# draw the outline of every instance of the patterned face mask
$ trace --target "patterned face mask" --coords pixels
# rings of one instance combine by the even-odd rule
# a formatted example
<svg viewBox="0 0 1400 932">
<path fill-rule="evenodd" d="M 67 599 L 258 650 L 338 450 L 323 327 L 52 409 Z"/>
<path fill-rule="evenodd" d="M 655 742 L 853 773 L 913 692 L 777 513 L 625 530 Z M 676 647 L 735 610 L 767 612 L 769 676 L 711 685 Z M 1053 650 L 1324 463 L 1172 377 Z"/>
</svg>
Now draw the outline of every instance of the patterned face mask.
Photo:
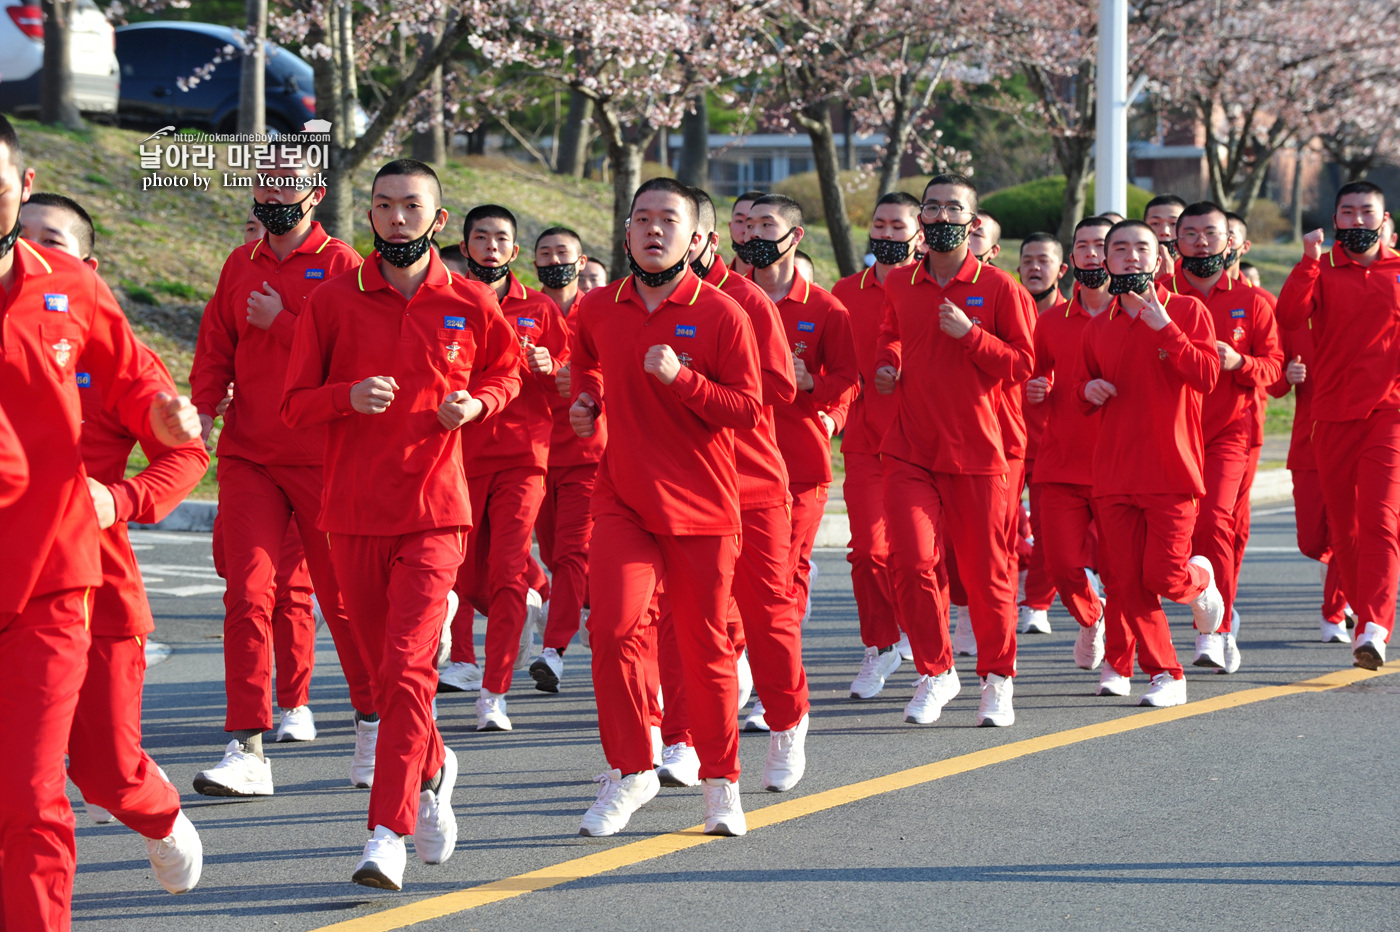
<svg viewBox="0 0 1400 932">
<path fill-rule="evenodd" d="M 795 227 L 776 240 L 752 239 L 745 244 L 746 255 L 745 260 L 755 268 L 761 269 L 769 267 L 778 261 L 787 249 L 780 249 L 778 244 L 793 235 L 797 228 Z"/>
<path fill-rule="evenodd" d="M 941 220 L 933 223 L 926 223 L 922 224 L 927 242 L 931 250 L 942 253 L 947 253 L 956 250 L 966 239 L 970 231 L 971 221 L 964 224 L 956 224 Z"/>
<path fill-rule="evenodd" d="M 1109 293 L 1115 295 L 1120 295 L 1128 293 L 1143 294 L 1151 287 L 1153 280 L 1153 272 L 1136 272 L 1122 275 L 1110 274 Z"/>
<path fill-rule="evenodd" d="M 1379 240 L 1379 229 L 1369 229 L 1361 227 L 1346 229 L 1335 229 L 1335 241 L 1347 251 L 1356 254 L 1362 254 L 1367 252 L 1376 245 Z"/>
<path fill-rule="evenodd" d="M 1073 274 L 1077 282 L 1084 287 L 1095 290 L 1103 287 L 1109 281 L 1109 272 L 1104 268 L 1082 269 L 1076 266 L 1073 269 Z"/>
<path fill-rule="evenodd" d="M 577 263 L 562 263 L 536 267 L 537 276 L 544 287 L 557 290 L 565 287 L 577 278 Z"/>
<path fill-rule="evenodd" d="M 305 214 L 302 206 L 311 196 L 309 192 L 304 198 L 291 204 L 262 203 L 255 201 L 251 211 L 271 235 L 279 236 L 284 235 L 294 229 L 301 221 Z"/>
<path fill-rule="evenodd" d="M 870 239 L 871 251 L 877 263 L 891 266 L 900 264 L 908 258 L 914 237 L 907 241 L 903 241 L 883 239 Z"/>
<path fill-rule="evenodd" d="M 1227 252 L 1223 251 L 1215 256 L 1193 257 L 1183 256 L 1179 259 L 1181 267 L 1188 273 L 1199 278 L 1208 278 L 1222 271 L 1227 263 Z"/>
<path fill-rule="evenodd" d="M 384 260 L 398 268 L 406 268 L 415 264 L 430 249 L 433 232 L 431 223 L 428 230 L 418 238 L 407 242 L 399 243 L 386 241 L 375 230 L 374 237 L 375 249 Z"/>
</svg>

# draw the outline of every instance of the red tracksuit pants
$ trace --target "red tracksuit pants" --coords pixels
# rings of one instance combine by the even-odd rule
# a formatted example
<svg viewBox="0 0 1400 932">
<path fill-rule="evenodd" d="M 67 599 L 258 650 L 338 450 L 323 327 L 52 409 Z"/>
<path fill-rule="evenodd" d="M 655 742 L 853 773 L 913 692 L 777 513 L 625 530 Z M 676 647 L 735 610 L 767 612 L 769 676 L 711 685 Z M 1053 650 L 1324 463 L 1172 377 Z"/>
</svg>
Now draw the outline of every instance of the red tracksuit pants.
<svg viewBox="0 0 1400 932">
<path fill-rule="evenodd" d="M 851 580 L 858 613 L 862 644 L 867 647 L 888 648 L 900 640 L 900 629 L 894 596 L 884 502 L 883 469 L 878 455 L 845 453 L 844 458 L 846 471 L 843 489 L 851 527 L 850 552 L 847 558 L 851 566 Z"/>
<path fill-rule="evenodd" d="M 1371 622 L 1385 629 L 1387 641 L 1394 626 L 1397 579 L 1400 575 L 1400 410 L 1375 411 L 1364 420 L 1340 422 L 1316 421 L 1313 430 L 1313 437 L 1334 557 L 1341 565 L 1342 585 L 1358 618 L 1358 632 Z"/>
<path fill-rule="evenodd" d="M 812 484 L 804 483 L 792 483 L 789 488 L 792 497 L 791 512 L 791 544 L 796 556 L 792 598 L 799 607 L 799 618 L 805 611 L 810 589 L 810 559 L 815 540 L 828 498 L 829 483 Z"/>
<path fill-rule="evenodd" d="M 367 666 L 356 650 L 329 555 L 327 536 L 316 527 L 321 508 L 322 468 L 313 466 L 264 466 L 234 457 L 221 457 L 218 468 L 223 560 L 226 578 L 224 644 L 227 702 L 226 731 L 272 728 L 272 669 L 274 654 L 273 610 L 277 575 L 290 522 L 295 521 L 301 536 L 307 564 L 348 684 L 353 707 L 364 714 L 376 711 Z"/>
<path fill-rule="evenodd" d="M 397 536 L 331 534 L 331 554 L 338 576 L 348 582 L 343 592 L 354 637 L 372 675 L 381 723 L 375 758 L 375 780 L 371 790 L 367 824 L 370 830 L 381 824 L 403 836 L 415 831 L 421 783 L 440 771 L 445 758 L 443 741 L 430 712 L 437 685 L 436 657 L 447 606 L 445 601 L 464 558 L 465 530 L 457 527 L 425 530 Z"/>
<path fill-rule="evenodd" d="M 1345 618 L 1346 597 L 1341 582 L 1340 562 L 1334 559 L 1330 544 L 1328 520 L 1318 472 L 1314 470 L 1292 470 L 1297 541 L 1300 552 L 1312 559 L 1327 564 L 1321 613 L 1323 620 L 1333 623 L 1341 623 Z"/>
<path fill-rule="evenodd" d="M 935 473 L 894 457 L 884 456 L 885 496 L 895 591 L 909 636 L 917 671 L 924 675 L 939 675 L 954 665 L 949 634 L 948 596 L 939 582 L 937 534 L 942 531 L 958 555 L 957 572 L 969 597 L 969 609 L 978 649 L 977 674 L 1016 675 L 1016 584 L 1008 547 L 1011 538 L 1005 525 L 1009 514 L 1007 477 Z"/>
<path fill-rule="evenodd" d="M 92 590 L 75 589 L 33 596 L 21 613 L 0 613 L 0 746 L 5 749 L 5 765 L 0 768 L 0 893 L 0 928 L 9 932 L 67 932 L 71 923 L 71 904 L 75 862 L 75 820 L 66 796 L 65 754 L 78 697 L 86 673 Z"/>
<path fill-rule="evenodd" d="M 465 606 L 472 606 L 487 617 L 483 689 L 500 695 L 509 691 L 527 613 L 528 569 L 531 561 L 531 536 L 545 491 L 544 475 L 534 467 L 520 467 L 467 480 L 474 524 L 467 537 L 466 556 L 454 586 L 464 606 L 453 619 L 451 661 L 477 663 L 472 631 L 473 614 Z"/>
<path fill-rule="evenodd" d="M 1189 494 L 1103 495 L 1095 498 L 1100 530 L 1099 558 L 1106 582 L 1108 601 L 1114 611 L 1121 611 L 1136 643 L 1138 663 L 1149 677 L 1168 671 L 1176 680 L 1184 677 L 1173 646 L 1167 619 L 1161 607 L 1161 597 L 1185 604 L 1203 593 L 1210 579 L 1205 569 L 1188 564 L 1191 554 L 1191 535 L 1197 519 L 1197 504 Z"/>
<path fill-rule="evenodd" d="M 1103 608 L 1086 575 L 1086 569 L 1097 566 L 1096 551 L 1097 536 L 1091 486 L 1062 483 L 1034 483 L 1031 488 L 1039 506 L 1032 514 L 1040 513 L 1039 528 L 1036 532 L 1037 545 L 1043 545 L 1049 577 L 1069 613 L 1080 626 L 1091 627 L 1103 616 Z"/>
<path fill-rule="evenodd" d="M 1249 452 L 1245 475 L 1241 483 L 1239 497 L 1234 510 L 1235 524 L 1235 577 L 1237 590 L 1245 552 L 1250 533 L 1252 515 L 1250 498 L 1262 452 L 1262 439 L 1257 435 Z"/>
<path fill-rule="evenodd" d="M 552 468 L 547 473 L 545 491 L 535 529 L 541 557 L 553 576 L 549 612 L 543 637 L 543 647 L 563 651 L 579 630 L 582 610 L 588 601 L 587 561 L 593 525 L 590 507 L 598 466 L 594 464 Z"/>
<path fill-rule="evenodd" d="M 676 536 L 651 534 L 629 517 L 606 512 L 596 516 L 589 568 L 592 608 L 588 622 L 600 736 L 608 765 L 627 775 L 653 768 L 650 729 L 651 704 L 646 684 L 649 614 L 657 584 L 664 578 L 673 609 L 675 638 L 680 652 L 690 731 L 701 763 L 700 777 L 738 779 L 738 750 L 736 654 L 728 633 L 730 587 L 739 550 L 738 536 Z"/>
<path fill-rule="evenodd" d="M 1051 578 L 1047 562 L 1046 548 L 1042 540 L 1042 524 L 1040 512 L 1040 483 L 1029 483 L 1029 476 L 1033 474 L 1034 460 L 1027 460 L 1025 472 L 1029 488 L 1029 519 L 1033 544 L 1031 555 L 1019 561 L 1020 567 L 1027 572 L 1020 604 L 1033 609 L 1047 610 L 1052 606 L 1056 592 L 1055 584 Z M 1014 500 L 1019 506 L 1019 494 Z"/>
<path fill-rule="evenodd" d="M 1215 573 L 1215 583 L 1224 601 L 1224 618 L 1220 631 L 1223 635 L 1232 631 L 1231 612 L 1236 590 L 1236 552 L 1238 518 L 1236 509 L 1241 499 L 1241 491 L 1247 474 L 1252 430 L 1252 415 L 1245 415 L 1219 433 L 1205 445 L 1204 474 L 1206 493 L 1200 504 L 1191 542 L 1192 552 L 1209 558 Z"/>
<path fill-rule="evenodd" d="M 144 636 L 107 636 L 93 635 L 88 653 L 88 669 L 79 696 L 68 745 L 68 774 L 88 802 L 106 808 L 127 827 L 152 840 L 168 837 L 180 810 L 180 792 L 159 774 L 157 765 L 141 746 L 141 704 L 146 661 Z"/>
</svg>

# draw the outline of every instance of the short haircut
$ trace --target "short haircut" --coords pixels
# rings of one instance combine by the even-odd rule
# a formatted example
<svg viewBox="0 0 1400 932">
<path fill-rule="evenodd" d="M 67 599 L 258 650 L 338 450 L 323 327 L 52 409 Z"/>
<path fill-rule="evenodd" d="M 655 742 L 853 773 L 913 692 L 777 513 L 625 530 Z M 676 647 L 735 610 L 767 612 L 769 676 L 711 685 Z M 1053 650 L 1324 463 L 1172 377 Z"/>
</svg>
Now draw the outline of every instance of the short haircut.
<svg viewBox="0 0 1400 932">
<path fill-rule="evenodd" d="M 695 192 L 691 187 L 684 184 L 673 178 L 664 176 L 651 179 L 645 182 L 636 189 L 629 210 L 629 216 L 634 208 L 638 197 L 645 193 L 656 191 L 673 194 L 681 198 L 691 219 L 698 224 L 699 208 Z"/>
<path fill-rule="evenodd" d="M 1385 195 L 1383 189 L 1370 181 L 1357 181 L 1345 184 L 1339 188 L 1334 203 L 1334 210 L 1339 207 L 1343 197 L 1352 194 L 1366 194 L 1373 195 L 1380 200 L 1383 208 L 1385 204 Z M 0 133 L 0 142 L 6 142 L 3 133 Z M 8 122 L 4 126 L 8 129 Z"/>
<path fill-rule="evenodd" d="M 751 190 L 739 195 L 735 200 L 735 204 L 746 201 L 751 202 L 755 201 L 762 197 L 766 196 L 767 192 L 755 190 Z"/>
<path fill-rule="evenodd" d="M 814 266 L 814 263 L 811 256 L 802 250 L 800 249 L 795 250 L 794 255 L 796 259 L 803 260 Z"/>
<path fill-rule="evenodd" d="M 713 201 L 709 194 L 704 189 L 697 187 L 692 187 L 692 193 L 697 203 L 698 211 L 698 228 L 701 233 L 707 235 L 717 229 L 717 212 Z"/>
<path fill-rule="evenodd" d="M 1144 217 L 1147 210 L 1157 207 L 1162 207 L 1173 206 L 1185 209 L 1188 205 L 1182 197 L 1169 193 L 1156 196 L 1149 200 L 1145 206 L 1144 211 Z"/>
<path fill-rule="evenodd" d="M 761 197 L 754 201 L 753 208 L 764 206 L 770 206 L 775 208 L 778 215 L 791 227 L 803 227 L 803 214 L 800 204 L 794 199 L 785 195 L 777 194 L 769 194 Z"/>
<path fill-rule="evenodd" d="M 1244 217 L 1237 213 L 1230 211 L 1226 211 L 1225 214 L 1227 221 L 1227 225 L 1233 223 L 1240 225 L 1245 231 L 1247 235 L 1248 232 L 1248 224 Z"/>
<path fill-rule="evenodd" d="M 1247 271 L 1257 268 L 1254 264 L 1246 260 L 1242 260 L 1239 264 L 1240 271 Z"/>
<path fill-rule="evenodd" d="M 463 224 L 463 241 L 469 239 L 475 224 L 481 221 L 489 219 L 500 219 L 505 221 L 510 225 L 513 241 L 518 237 L 518 225 L 514 214 L 503 206 L 492 204 L 484 204 L 472 208 L 465 216 Z"/>
<path fill-rule="evenodd" d="M 24 171 L 24 162 L 22 149 L 17 135 L 11 123 L 4 115 L 0 115 L 0 145 L 8 149 L 12 161 L 16 167 L 17 173 L 22 181 Z"/>
<path fill-rule="evenodd" d="M 371 191 L 381 177 L 392 176 L 404 176 L 425 177 L 431 180 L 430 188 L 435 198 L 435 208 L 440 208 L 443 200 L 441 184 L 437 174 L 430 165 L 418 160 L 409 158 L 402 158 L 388 162 L 377 171 L 372 186 Z"/>
<path fill-rule="evenodd" d="M 567 227 L 561 226 L 553 226 L 546 229 L 540 233 L 535 242 L 535 248 L 537 249 L 544 238 L 551 236 L 562 236 L 573 240 L 581 255 L 583 252 L 583 246 L 581 238 L 577 232 Z"/>
<path fill-rule="evenodd" d="M 92 255 L 95 244 L 95 226 L 90 216 L 82 206 L 72 199 L 60 194 L 48 192 L 34 192 L 26 203 L 57 208 L 69 212 L 73 217 L 71 228 L 79 244 L 80 258 L 85 260 Z"/>
<path fill-rule="evenodd" d="M 926 197 L 929 188 L 938 185 L 949 185 L 963 188 L 970 192 L 972 203 L 967 208 L 976 214 L 978 207 L 978 199 L 977 190 L 971 179 L 962 174 L 954 172 L 944 172 L 932 176 L 926 184 L 923 192 Z"/>
<path fill-rule="evenodd" d="M 921 210 L 921 204 L 918 199 L 903 191 L 892 191 L 882 196 L 876 203 L 876 208 L 888 204 L 892 204 L 907 208 L 917 215 Z"/>
<path fill-rule="evenodd" d="M 1082 229 L 1092 227 L 1099 227 L 1110 228 L 1116 223 L 1103 215 L 1085 217 L 1076 224 L 1073 232 L 1075 236 Z"/>
<path fill-rule="evenodd" d="M 1046 243 L 1052 245 L 1055 251 L 1063 257 L 1063 246 L 1055 235 L 1045 232 L 1032 232 L 1021 241 L 1020 253 L 1024 254 L 1025 248 L 1029 245 L 1037 243 Z"/>
<path fill-rule="evenodd" d="M 440 257 L 447 259 L 460 259 L 463 255 L 460 248 L 460 243 L 446 244 L 448 245 L 435 244 Z"/>
<path fill-rule="evenodd" d="M 1133 220 L 1129 219 L 1113 224 L 1105 236 L 1105 249 L 1109 246 L 1115 234 L 1124 231 L 1135 229 L 1145 230 L 1156 241 L 1156 235 L 1149 225 L 1140 220 Z"/>
<path fill-rule="evenodd" d="M 1229 214 L 1219 205 L 1211 201 L 1199 201 L 1187 206 L 1178 217 L 1178 224 L 1182 220 L 1192 217 L 1200 217 L 1219 214 L 1228 228 Z"/>
<path fill-rule="evenodd" d="M 977 212 L 977 217 L 984 221 L 983 226 L 987 226 L 987 222 L 994 226 L 996 231 L 996 235 L 995 240 L 992 245 L 999 245 L 1002 233 L 1002 228 L 1000 222 L 990 213 L 984 210 L 979 209 Z"/>
</svg>

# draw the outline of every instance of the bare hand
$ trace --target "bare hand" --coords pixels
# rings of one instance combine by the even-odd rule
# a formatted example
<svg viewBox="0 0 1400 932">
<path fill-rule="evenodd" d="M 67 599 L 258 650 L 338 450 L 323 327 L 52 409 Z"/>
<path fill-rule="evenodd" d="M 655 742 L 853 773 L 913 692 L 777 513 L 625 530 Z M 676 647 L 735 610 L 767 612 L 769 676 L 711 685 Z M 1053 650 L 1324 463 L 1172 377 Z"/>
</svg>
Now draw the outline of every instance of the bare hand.
<svg viewBox="0 0 1400 932">
<path fill-rule="evenodd" d="M 87 480 L 88 489 L 90 493 L 96 513 L 99 528 L 104 530 L 111 527 L 116 522 L 115 504 L 113 496 L 108 487 L 89 476 Z"/>
<path fill-rule="evenodd" d="M 875 386 L 878 393 L 884 395 L 893 394 L 899 377 L 899 371 L 891 366 L 882 366 L 875 371 Z"/>
<path fill-rule="evenodd" d="M 955 339 L 960 339 L 972 330 L 973 323 L 963 310 L 945 299 L 939 307 L 939 325 L 942 332 Z"/>
<path fill-rule="evenodd" d="M 584 438 L 592 437 L 596 430 L 596 423 L 599 413 L 599 408 L 591 396 L 582 392 L 570 407 L 569 414 L 571 424 L 577 436 Z"/>
<path fill-rule="evenodd" d="M 1051 387 L 1048 378 L 1042 376 L 1026 382 L 1026 398 L 1029 403 L 1037 404 L 1042 402 L 1046 399 Z"/>
<path fill-rule="evenodd" d="M 1170 318 L 1160 300 L 1155 287 L 1150 287 L 1143 295 L 1128 293 L 1120 296 L 1120 304 L 1129 314 L 1141 320 L 1152 330 L 1159 331 L 1170 322 Z"/>
<path fill-rule="evenodd" d="M 818 412 L 818 417 L 824 428 L 828 439 L 834 435 L 836 427 L 834 420 L 825 412 Z"/>
<path fill-rule="evenodd" d="M 283 304 L 279 294 L 268 283 L 263 282 L 263 291 L 254 291 L 250 293 L 248 300 L 248 311 L 247 318 L 250 325 L 265 330 L 269 329 L 277 316 L 283 309 Z"/>
<path fill-rule="evenodd" d="M 1307 368 L 1300 355 L 1289 362 L 1285 370 L 1285 377 L 1287 382 L 1292 385 L 1297 385 L 1303 383 L 1307 377 Z"/>
<path fill-rule="evenodd" d="M 439 423 L 447 430 L 454 430 L 478 418 L 484 409 L 483 403 L 475 399 L 465 390 L 459 390 L 448 394 L 439 408 L 437 414 Z"/>
<path fill-rule="evenodd" d="M 1220 358 L 1222 371 L 1235 371 L 1243 366 L 1243 357 L 1230 345 L 1222 341 L 1217 341 L 1217 350 Z"/>
<path fill-rule="evenodd" d="M 156 439 L 167 446 L 176 446 L 200 438 L 203 433 L 203 420 L 187 397 L 171 395 L 161 391 L 152 400 L 150 410 L 151 427 Z"/>
<path fill-rule="evenodd" d="M 1112 397 L 1116 397 L 1117 393 L 1114 385 L 1103 379 L 1094 379 L 1086 384 L 1084 390 L 1084 396 L 1090 403 L 1100 406 Z"/>
<path fill-rule="evenodd" d="M 1167 246 L 1163 244 L 1159 246 L 1159 261 L 1157 275 L 1174 271 L 1176 262 Z"/>
<path fill-rule="evenodd" d="M 799 356 L 794 356 L 794 367 L 796 386 L 801 391 L 811 392 L 815 386 L 814 379 L 808 370 L 804 361 Z"/>
<path fill-rule="evenodd" d="M 233 398 L 234 383 L 230 382 L 227 387 L 225 396 L 219 402 L 216 406 L 216 416 L 223 416 L 227 410 Z"/>
<path fill-rule="evenodd" d="M 1324 233 L 1322 229 L 1314 229 L 1303 236 L 1303 253 L 1305 258 L 1320 260 L 1323 250 Z"/>
<path fill-rule="evenodd" d="M 214 418 L 200 413 L 199 418 L 201 429 L 200 435 L 206 449 L 212 451 L 212 446 L 210 442 L 210 437 L 214 424 Z"/>
<path fill-rule="evenodd" d="M 525 347 L 524 354 L 528 368 L 533 372 L 541 374 L 550 374 L 553 370 L 554 362 L 547 348 L 532 344 Z"/>
<path fill-rule="evenodd" d="M 390 406 L 399 387 L 392 377 L 373 376 L 357 383 L 352 387 L 350 392 L 352 408 L 359 413 L 370 414 L 381 414 Z"/>
<path fill-rule="evenodd" d="M 644 369 L 655 376 L 662 384 L 669 385 L 673 383 L 677 377 L 681 368 L 679 360 L 671 346 L 664 344 L 659 344 L 649 348 L 644 360 Z"/>
</svg>

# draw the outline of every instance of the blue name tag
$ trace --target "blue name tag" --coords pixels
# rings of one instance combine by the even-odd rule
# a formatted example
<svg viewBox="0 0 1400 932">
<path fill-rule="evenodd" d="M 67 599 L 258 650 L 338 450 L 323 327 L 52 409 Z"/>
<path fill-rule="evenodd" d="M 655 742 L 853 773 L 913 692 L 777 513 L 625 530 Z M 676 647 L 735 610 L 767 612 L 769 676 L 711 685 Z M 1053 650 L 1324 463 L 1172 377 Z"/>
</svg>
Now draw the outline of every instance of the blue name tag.
<svg viewBox="0 0 1400 932">
<path fill-rule="evenodd" d="M 45 307 L 46 311 L 66 313 L 69 311 L 68 295 L 64 294 L 44 294 Z"/>
<path fill-rule="evenodd" d="M 1244 318 L 1246 315 L 1245 309 L 1235 309 L 1231 310 L 1230 315 L 1232 319 Z"/>
<path fill-rule="evenodd" d="M 678 337 L 694 338 L 696 335 L 696 327 L 693 325 L 676 325 L 675 334 Z"/>
<path fill-rule="evenodd" d="M 91 377 L 90 373 L 84 372 L 79 372 L 75 374 L 78 388 L 87 388 L 91 387 Z"/>
<path fill-rule="evenodd" d="M 813 322 L 799 321 L 797 329 L 801 332 L 815 332 L 815 323 Z"/>
<path fill-rule="evenodd" d="M 465 317 L 461 317 L 445 316 L 443 325 L 445 329 L 465 330 Z"/>
<path fill-rule="evenodd" d="M 984 298 L 979 296 L 967 297 L 966 306 L 971 307 L 982 307 L 984 303 Z"/>
<path fill-rule="evenodd" d="M 517 319 L 517 325 L 520 327 L 529 328 L 533 328 L 537 327 L 537 323 L 535 319 L 531 318 L 521 317 Z"/>
<path fill-rule="evenodd" d="M 322 280 L 325 276 L 325 269 L 306 269 L 304 276 L 305 279 L 311 279 Z"/>
</svg>

